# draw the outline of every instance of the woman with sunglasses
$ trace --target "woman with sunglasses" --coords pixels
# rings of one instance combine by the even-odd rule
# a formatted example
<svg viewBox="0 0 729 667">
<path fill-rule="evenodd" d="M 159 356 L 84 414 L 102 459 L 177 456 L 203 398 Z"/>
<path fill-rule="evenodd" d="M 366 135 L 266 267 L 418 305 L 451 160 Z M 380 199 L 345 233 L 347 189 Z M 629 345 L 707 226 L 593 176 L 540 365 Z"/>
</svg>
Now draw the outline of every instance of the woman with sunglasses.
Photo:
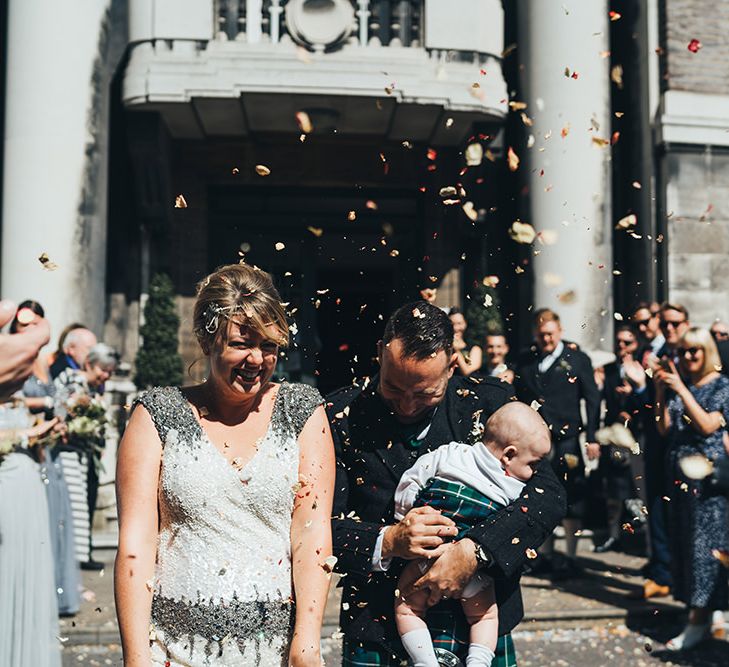
<svg viewBox="0 0 729 667">
<path fill-rule="evenodd" d="M 680 469 L 679 461 L 688 455 L 700 454 L 715 462 L 725 460 L 728 455 L 723 443 L 723 434 L 729 414 L 729 379 L 718 372 L 721 367 L 716 345 L 709 331 L 692 326 L 680 339 L 678 348 L 679 370 L 672 361 L 665 361 L 654 373 L 656 392 L 654 409 L 659 433 L 668 439 L 667 476 L 672 481 L 669 511 L 669 535 L 674 583 L 673 596 L 689 606 L 688 624 L 682 633 L 668 642 L 667 647 L 673 650 L 690 649 L 709 635 L 713 610 L 729 609 L 729 591 L 726 568 L 711 554 L 716 550 L 729 550 L 729 501 L 726 497 L 706 494 L 703 485 L 686 477 Z"/>
</svg>

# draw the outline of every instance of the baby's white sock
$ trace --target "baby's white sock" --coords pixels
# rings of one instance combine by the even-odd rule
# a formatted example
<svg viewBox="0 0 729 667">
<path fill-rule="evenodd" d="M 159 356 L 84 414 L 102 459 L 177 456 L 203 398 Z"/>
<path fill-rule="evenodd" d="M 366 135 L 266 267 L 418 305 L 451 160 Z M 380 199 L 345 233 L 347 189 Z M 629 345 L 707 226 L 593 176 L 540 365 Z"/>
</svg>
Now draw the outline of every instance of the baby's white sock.
<svg viewBox="0 0 729 667">
<path fill-rule="evenodd" d="M 405 633 L 401 638 L 404 647 L 411 659 L 413 667 L 440 667 L 435 654 L 430 633 L 427 628 L 415 630 Z"/>
<path fill-rule="evenodd" d="M 495 656 L 495 653 L 490 648 L 483 645 L 471 643 L 469 646 L 469 650 L 466 661 L 466 667 L 490 667 Z"/>
</svg>

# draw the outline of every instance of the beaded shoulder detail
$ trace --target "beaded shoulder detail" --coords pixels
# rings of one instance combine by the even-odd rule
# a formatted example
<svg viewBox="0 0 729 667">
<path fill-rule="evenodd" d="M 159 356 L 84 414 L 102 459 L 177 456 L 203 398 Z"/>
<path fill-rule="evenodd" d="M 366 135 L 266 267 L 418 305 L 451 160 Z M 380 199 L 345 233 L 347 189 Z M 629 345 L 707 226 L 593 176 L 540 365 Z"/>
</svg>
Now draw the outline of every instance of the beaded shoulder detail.
<svg viewBox="0 0 729 667">
<path fill-rule="evenodd" d="M 318 390 L 312 386 L 301 383 L 294 383 L 282 382 L 272 417 L 272 426 L 275 431 L 293 433 L 294 437 L 298 437 L 307 422 L 317 407 L 324 404 L 324 400 Z"/>
<path fill-rule="evenodd" d="M 158 432 L 163 447 L 170 431 L 175 430 L 179 432 L 198 434 L 199 426 L 183 395 L 178 387 L 155 387 L 143 393 L 135 399 L 132 405 L 132 411 L 140 404 L 148 411 Z"/>
</svg>

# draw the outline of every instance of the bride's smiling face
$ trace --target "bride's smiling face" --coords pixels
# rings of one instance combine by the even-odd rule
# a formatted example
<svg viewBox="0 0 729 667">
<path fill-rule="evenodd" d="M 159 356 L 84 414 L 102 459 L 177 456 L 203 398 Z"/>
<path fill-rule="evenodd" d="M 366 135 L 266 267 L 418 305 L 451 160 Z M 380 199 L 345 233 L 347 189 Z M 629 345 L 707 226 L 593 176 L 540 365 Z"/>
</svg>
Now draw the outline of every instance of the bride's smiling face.
<svg viewBox="0 0 729 667">
<path fill-rule="evenodd" d="M 271 379 L 277 363 L 280 333 L 273 324 L 266 329 L 265 335 L 240 320 L 232 320 L 227 323 L 228 328 L 227 336 L 221 337 L 209 356 L 210 360 L 211 378 L 217 384 L 243 397 L 253 395 L 261 391 Z"/>
</svg>

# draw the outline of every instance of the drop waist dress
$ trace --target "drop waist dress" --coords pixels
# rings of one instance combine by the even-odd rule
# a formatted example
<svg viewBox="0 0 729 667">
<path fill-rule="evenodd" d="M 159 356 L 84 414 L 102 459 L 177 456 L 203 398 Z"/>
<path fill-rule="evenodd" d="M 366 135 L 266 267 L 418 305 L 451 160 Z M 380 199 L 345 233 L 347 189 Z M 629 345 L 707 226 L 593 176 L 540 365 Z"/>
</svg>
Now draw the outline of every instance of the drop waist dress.
<svg viewBox="0 0 729 667">
<path fill-rule="evenodd" d="M 267 433 L 258 441 L 255 456 L 240 470 L 230 464 L 208 438 L 180 390 L 172 387 L 152 389 L 136 400 L 149 411 L 163 445 L 158 500 L 160 523 L 152 603 L 150 640 L 153 664 L 175 666 L 279 666 L 288 664 L 288 649 L 294 621 L 290 535 L 294 498 L 299 488 L 299 458 L 298 435 L 322 399 L 316 390 L 304 384 L 281 383 L 276 396 Z"/>
</svg>

